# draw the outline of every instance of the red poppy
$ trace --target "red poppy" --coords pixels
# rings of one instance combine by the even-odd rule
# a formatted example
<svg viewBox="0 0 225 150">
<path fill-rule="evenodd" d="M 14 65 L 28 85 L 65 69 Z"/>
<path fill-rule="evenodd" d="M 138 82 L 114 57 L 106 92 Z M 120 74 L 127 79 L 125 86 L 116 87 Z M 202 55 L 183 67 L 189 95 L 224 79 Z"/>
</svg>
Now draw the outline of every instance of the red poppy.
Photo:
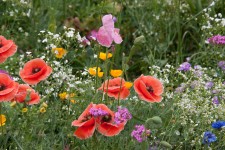
<svg viewBox="0 0 225 150">
<path fill-rule="evenodd" d="M 98 90 L 101 90 L 105 92 L 110 97 L 115 97 L 113 98 L 118 99 L 119 96 L 119 99 L 125 99 L 129 96 L 130 92 L 128 88 L 125 85 L 125 80 L 119 77 L 116 78 L 107 80 L 107 82 L 106 80 Z"/>
<path fill-rule="evenodd" d="M 8 40 L 4 38 L 6 37 L 0 36 L 0 63 L 1 63 L 5 62 L 7 58 L 13 55 L 14 55 L 17 50 L 17 46 L 15 44 L 12 40 Z"/>
<path fill-rule="evenodd" d="M 93 116 L 89 112 L 92 107 L 96 105 L 91 103 L 84 111 L 79 117 L 78 120 L 76 120 L 72 122 L 72 126 L 76 126 L 78 127 L 76 131 L 75 130 L 74 135 L 80 139 L 85 139 L 90 138 L 93 134 L 95 130 L 96 126 L 95 120 Z"/>
<path fill-rule="evenodd" d="M 127 122 L 124 122 L 119 124 L 115 124 L 114 119 L 115 113 L 109 109 L 106 105 L 102 104 L 97 104 L 99 105 L 93 104 L 91 103 L 79 117 L 78 120 L 76 120 L 72 122 L 72 126 L 76 126 L 78 127 L 76 131 L 75 130 L 74 135 L 80 139 L 86 139 L 91 137 L 96 129 L 102 134 L 106 136 L 114 136 L 118 134 L 123 130 L 126 123 Z"/>
<path fill-rule="evenodd" d="M 24 82 L 25 82 L 31 85 L 34 85 L 38 83 L 43 80 L 44 80 L 51 74 L 52 70 L 52 68 L 45 63 L 45 61 L 39 58 L 37 58 L 32 60 L 31 60 L 27 62 L 22 70 L 20 70 L 20 76 Z"/>
<path fill-rule="evenodd" d="M 21 103 L 22 103 L 26 101 L 27 101 L 26 103 L 29 105 L 36 104 L 38 104 L 40 101 L 40 95 L 39 97 L 38 93 L 36 93 L 34 89 L 32 89 L 29 85 L 21 84 L 20 83 L 19 88 L 17 94 L 16 94 L 14 99 L 18 102 Z M 28 97 L 30 98 L 26 100 L 27 97 Z"/>
<path fill-rule="evenodd" d="M 0 74 L 0 102 L 9 101 L 13 99 L 18 90 L 19 84 L 11 79 L 7 74 L 1 73 Z"/>
<path fill-rule="evenodd" d="M 142 75 L 134 81 L 134 88 L 138 95 L 140 99 L 144 100 L 148 102 L 161 102 L 162 97 L 160 96 L 163 92 L 163 86 L 161 82 L 157 79 L 151 76 L 146 76 Z"/>
<path fill-rule="evenodd" d="M 97 130 L 102 134 L 106 136 L 113 136 L 117 135 L 123 130 L 126 123 L 126 122 L 121 123 L 119 124 L 115 124 L 114 119 L 115 113 L 109 109 L 106 105 L 102 104 L 98 104 L 97 106 L 96 104 L 96 108 L 100 109 L 106 112 L 107 112 L 107 114 L 97 119 L 98 127 L 97 125 Z"/>
</svg>

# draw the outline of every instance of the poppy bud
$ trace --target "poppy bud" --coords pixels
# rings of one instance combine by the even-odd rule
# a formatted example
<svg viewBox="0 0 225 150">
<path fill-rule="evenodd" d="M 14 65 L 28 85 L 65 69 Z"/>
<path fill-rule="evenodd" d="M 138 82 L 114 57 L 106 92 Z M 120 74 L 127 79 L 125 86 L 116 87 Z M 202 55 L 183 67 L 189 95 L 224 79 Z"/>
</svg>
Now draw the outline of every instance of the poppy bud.
<svg viewBox="0 0 225 150">
<path fill-rule="evenodd" d="M 145 43 L 146 41 L 145 37 L 142 35 L 140 36 L 136 38 L 135 37 L 134 44 L 135 45 L 141 45 Z"/>
<path fill-rule="evenodd" d="M 162 124 L 162 121 L 160 117 L 156 116 L 153 117 L 146 120 L 146 126 L 153 128 L 153 127 L 157 127 Z"/>
<path fill-rule="evenodd" d="M 159 116 L 155 116 L 151 118 L 153 122 L 153 123 L 158 124 L 162 124 L 162 121 L 160 117 Z"/>
<path fill-rule="evenodd" d="M 172 147 L 169 143 L 165 141 L 161 141 L 159 144 L 167 148 L 172 149 Z"/>
</svg>

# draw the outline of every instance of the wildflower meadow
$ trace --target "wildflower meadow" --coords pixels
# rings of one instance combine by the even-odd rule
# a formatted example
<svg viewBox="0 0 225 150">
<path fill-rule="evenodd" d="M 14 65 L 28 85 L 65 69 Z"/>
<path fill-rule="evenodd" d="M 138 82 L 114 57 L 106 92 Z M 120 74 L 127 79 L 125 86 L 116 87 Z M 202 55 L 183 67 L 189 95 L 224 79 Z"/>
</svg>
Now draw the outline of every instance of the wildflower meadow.
<svg viewBox="0 0 225 150">
<path fill-rule="evenodd" d="M 0 150 L 168 150 L 225 150 L 225 0 L 53 0 L 0 0 Z"/>
</svg>

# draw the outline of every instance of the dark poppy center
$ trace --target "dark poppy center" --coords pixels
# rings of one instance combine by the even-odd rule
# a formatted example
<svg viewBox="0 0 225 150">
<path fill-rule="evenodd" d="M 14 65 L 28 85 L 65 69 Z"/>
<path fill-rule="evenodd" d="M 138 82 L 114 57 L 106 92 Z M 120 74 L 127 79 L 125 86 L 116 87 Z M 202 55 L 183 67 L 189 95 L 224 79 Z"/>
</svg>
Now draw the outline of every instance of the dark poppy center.
<svg viewBox="0 0 225 150">
<path fill-rule="evenodd" d="M 154 92 L 152 87 L 151 86 L 147 86 L 146 88 L 149 93 L 153 93 Z"/>
<path fill-rule="evenodd" d="M 0 84 L 0 91 L 2 91 L 6 89 L 6 86 L 4 84 Z"/>
<path fill-rule="evenodd" d="M 110 115 L 106 115 L 102 117 L 102 122 L 110 122 L 112 118 L 112 116 Z"/>
<path fill-rule="evenodd" d="M 32 71 L 33 75 L 34 74 L 40 71 L 42 69 L 38 68 L 33 68 Z"/>
</svg>

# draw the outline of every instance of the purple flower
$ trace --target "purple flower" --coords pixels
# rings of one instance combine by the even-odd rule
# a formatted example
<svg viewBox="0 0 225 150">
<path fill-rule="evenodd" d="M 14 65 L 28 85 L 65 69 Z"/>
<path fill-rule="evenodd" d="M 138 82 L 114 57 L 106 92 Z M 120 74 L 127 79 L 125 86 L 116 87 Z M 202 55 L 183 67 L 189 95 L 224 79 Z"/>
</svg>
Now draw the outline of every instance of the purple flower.
<svg viewBox="0 0 225 150">
<path fill-rule="evenodd" d="M 220 92 L 219 90 L 212 90 L 212 94 L 216 94 Z"/>
<path fill-rule="evenodd" d="M 124 108 L 118 107 L 118 110 L 115 114 L 115 119 L 114 119 L 116 124 L 119 124 L 127 121 L 131 119 L 132 117 L 131 113 L 129 112 L 127 108 Z"/>
<path fill-rule="evenodd" d="M 206 89 L 211 89 L 213 87 L 214 83 L 211 81 L 210 81 L 206 83 L 205 86 Z"/>
<path fill-rule="evenodd" d="M 225 121 L 217 121 L 213 123 L 212 124 L 212 128 L 219 129 L 225 127 Z"/>
<path fill-rule="evenodd" d="M 115 17 L 113 17 L 114 24 L 116 21 L 117 23 L 117 18 Z"/>
<path fill-rule="evenodd" d="M 223 70 L 225 70 L 225 61 L 219 61 L 218 63 L 218 67 L 222 69 Z"/>
<path fill-rule="evenodd" d="M 201 77 L 203 74 L 204 73 L 200 70 L 196 70 L 195 69 L 194 74 L 196 77 Z"/>
<path fill-rule="evenodd" d="M 212 100 L 213 104 L 217 104 L 218 106 L 219 102 L 218 97 L 216 96 L 214 96 Z"/>
<path fill-rule="evenodd" d="M 186 88 L 186 84 L 182 83 L 180 86 L 175 89 L 175 93 L 180 93 L 184 92 L 184 91 Z"/>
<path fill-rule="evenodd" d="M 131 136 L 137 140 L 138 142 L 142 142 L 147 139 L 147 138 L 150 134 L 150 130 L 146 130 L 144 126 L 145 125 L 135 125 L 135 130 L 132 131 Z"/>
<path fill-rule="evenodd" d="M 210 38 L 207 40 L 210 44 L 219 45 L 224 45 L 225 43 L 225 36 L 217 35 L 215 36 L 214 36 Z"/>
<path fill-rule="evenodd" d="M 180 71 L 189 71 L 191 67 L 191 64 L 187 62 L 183 62 L 185 63 L 182 63 L 178 69 Z"/>
<path fill-rule="evenodd" d="M 100 108 L 91 108 L 89 111 L 90 114 L 95 117 L 104 116 L 108 114 L 108 113 Z"/>
<path fill-rule="evenodd" d="M 13 79 L 9 74 L 7 71 L 3 70 L 0 69 L 0 73 L 1 73 L 8 75 L 13 81 Z"/>
<path fill-rule="evenodd" d="M 203 140 L 203 144 L 208 144 L 209 145 L 211 143 L 216 141 L 217 139 L 218 138 L 214 135 L 216 134 L 214 134 L 210 131 L 205 131 L 207 132 L 204 132 Z"/>
</svg>

